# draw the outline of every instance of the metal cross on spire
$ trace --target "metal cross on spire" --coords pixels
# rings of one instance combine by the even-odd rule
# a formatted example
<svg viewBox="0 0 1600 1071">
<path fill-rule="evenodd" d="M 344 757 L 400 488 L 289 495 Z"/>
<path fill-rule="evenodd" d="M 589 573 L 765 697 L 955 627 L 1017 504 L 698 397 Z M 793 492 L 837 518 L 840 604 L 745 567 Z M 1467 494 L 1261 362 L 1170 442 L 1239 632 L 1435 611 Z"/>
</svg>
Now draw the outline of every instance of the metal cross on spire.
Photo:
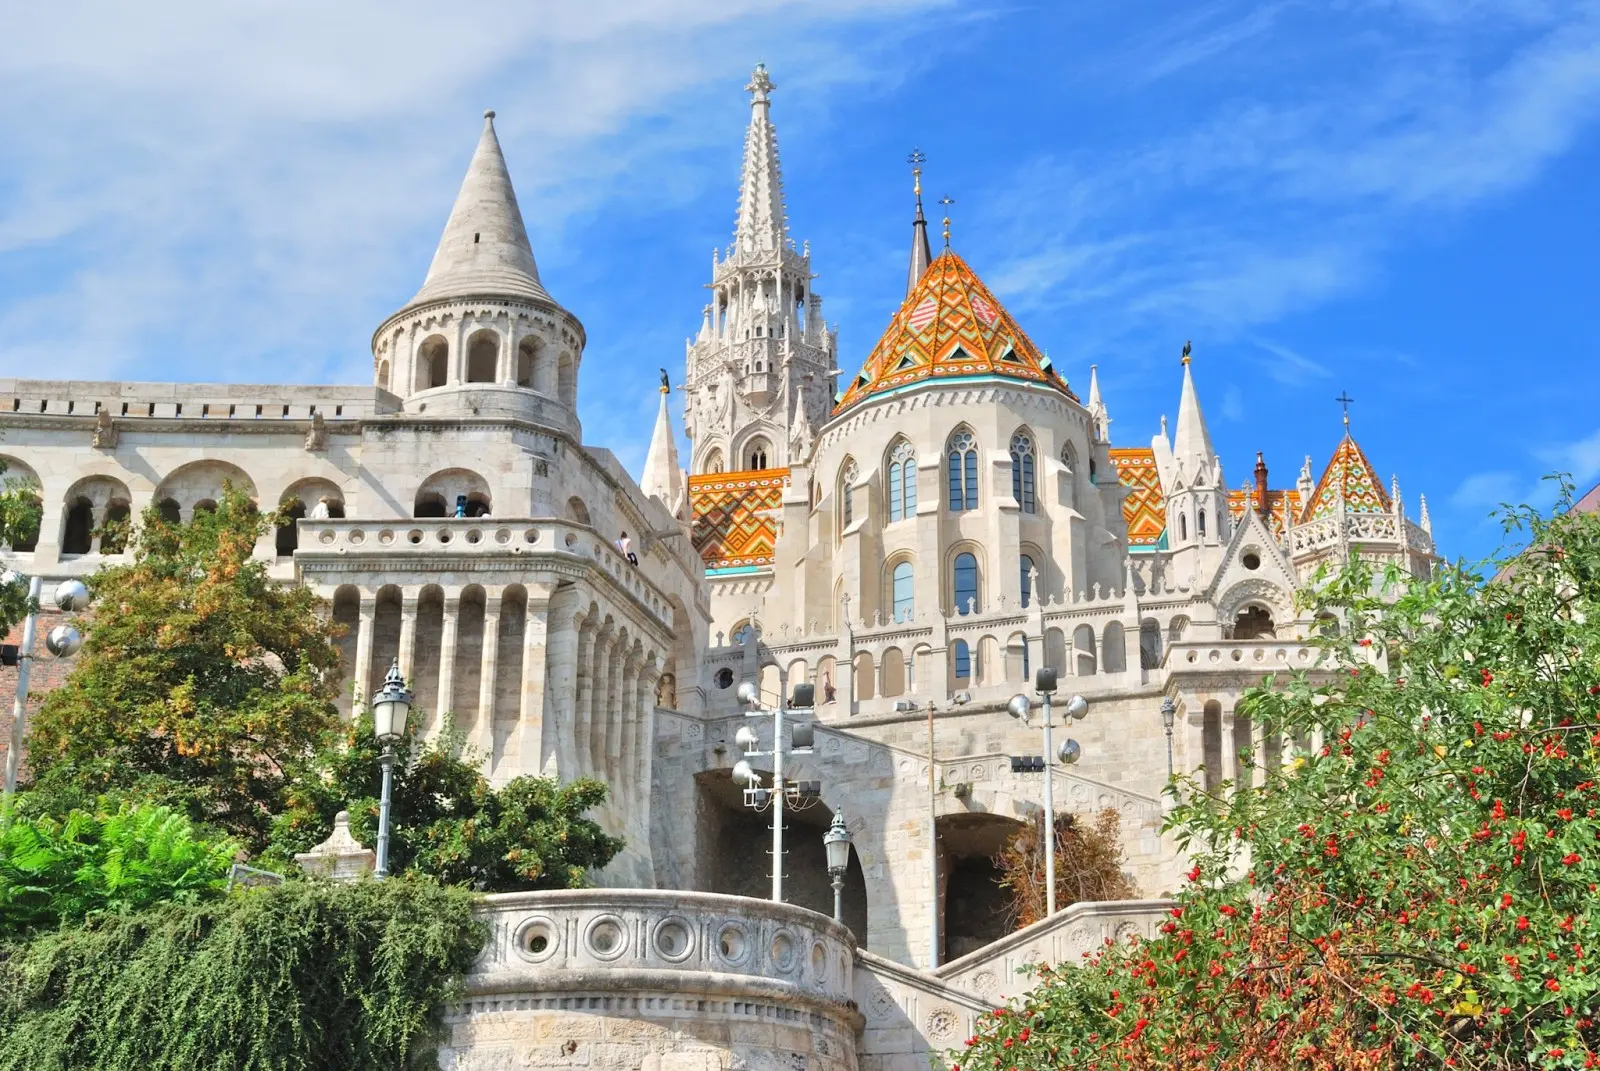
<svg viewBox="0 0 1600 1071">
<path fill-rule="evenodd" d="M 912 151 L 907 157 L 907 161 L 912 167 L 914 179 L 914 192 L 920 208 L 922 191 L 920 181 L 922 166 L 926 161 L 926 155 L 919 149 L 914 147 Z"/>
<path fill-rule="evenodd" d="M 948 206 L 955 203 L 956 200 L 946 195 L 937 202 L 945 207 L 946 214 L 942 220 L 943 228 L 942 234 L 945 246 L 948 249 L 950 245 L 950 226 L 951 222 L 948 212 Z"/>
<path fill-rule="evenodd" d="M 1341 395 L 1333 399 L 1342 405 L 1343 409 L 1343 422 L 1345 427 L 1349 428 L 1349 405 L 1356 400 L 1348 396 L 1347 391 L 1342 390 Z"/>
</svg>

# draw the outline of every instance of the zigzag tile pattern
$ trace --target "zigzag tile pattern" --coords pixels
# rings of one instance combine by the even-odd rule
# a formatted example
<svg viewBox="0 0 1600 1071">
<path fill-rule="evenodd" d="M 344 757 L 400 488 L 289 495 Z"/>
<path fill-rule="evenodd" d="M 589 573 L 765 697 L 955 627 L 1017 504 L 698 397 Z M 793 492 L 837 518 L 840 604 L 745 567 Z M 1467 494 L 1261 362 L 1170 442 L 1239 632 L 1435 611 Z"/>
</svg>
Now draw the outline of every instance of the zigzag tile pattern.
<svg viewBox="0 0 1600 1071">
<path fill-rule="evenodd" d="M 1299 518 L 1302 506 L 1298 490 L 1268 490 L 1267 495 L 1267 511 L 1265 519 L 1270 530 L 1281 540 L 1284 536 L 1287 520 L 1291 517 Z M 1235 518 L 1242 518 L 1247 508 L 1253 508 L 1254 492 L 1240 489 L 1230 491 L 1228 498 L 1230 514 Z"/>
<path fill-rule="evenodd" d="M 834 409 L 837 414 L 869 397 L 923 380 L 997 375 L 1049 385 L 1077 401 L 1067 383 L 966 263 L 948 248 L 934 260 L 895 315 L 859 373 L 841 395 Z"/>
<path fill-rule="evenodd" d="M 1122 503 L 1130 547 L 1157 547 L 1165 531 L 1164 498 L 1153 450 L 1149 448 L 1112 448 L 1110 452 L 1110 459 L 1119 481 L 1128 491 Z"/>
<path fill-rule="evenodd" d="M 1302 521 L 1307 521 L 1333 515 L 1337 512 L 1339 499 L 1343 498 L 1343 510 L 1348 513 L 1383 513 L 1392 511 L 1392 502 L 1367 457 L 1347 431 L 1319 481 Z"/>
<path fill-rule="evenodd" d="M 784 487 L 788 484 L 789 469 L 780 469 L 690 476 L 689 483 L 693 545 L 708 569 L 717 569 L 769 565 L 773 562 L 778 529 L 777 512 L 781 507 Z"/>
</svg>

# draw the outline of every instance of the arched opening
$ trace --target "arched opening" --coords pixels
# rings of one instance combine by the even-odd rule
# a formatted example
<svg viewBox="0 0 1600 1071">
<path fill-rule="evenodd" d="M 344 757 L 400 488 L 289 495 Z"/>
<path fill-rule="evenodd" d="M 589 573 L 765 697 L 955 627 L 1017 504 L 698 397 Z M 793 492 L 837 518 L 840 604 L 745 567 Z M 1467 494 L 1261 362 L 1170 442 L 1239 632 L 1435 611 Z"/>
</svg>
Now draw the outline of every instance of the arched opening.
<svg viewBox="0 0 1600 1071">
<path fill-rule="evenodd" d="M 947 507 L 952 512 L 975 510 L 978 504 L 978 458 L 975 435 L 968 429 L 960 427 L 948 440 L 946 450 L 947 488 Z"/>
<path fill-rule="evenodd" d="M 449 515 L 449 511 L 443 495 L 436 492 L 423 492 L 418 495 L 415 501 L 413 517 L 418 518 L 443 518 Z"/>
<path fill-rule="evenodd" d="M 1168 632 L 1168 645 L 1183 642 L 1190 622 L 1186 615 L 1175 615 L 1169 623 Z"/>
<path fill-rule="evenodd" d="M 570 353 L 563 351 L 558 359 L 557 370 L 557 383 L 558 395 L 561 401 L 570 406 L 575 404 L 576 384 L 576 362 Z"/>
<path fill-rule="evenodd" d="M 965 615 L 977 611 L 980 595 L 978 565 L 974 554 L 963 550 L 954 557 L 952 564 L 952 589 L 954 609 L 958 615 Z"/>
<path fill-rule="evenodd" d="M 1026 554 L 1019 557 L 1021 605 L 1025 609 L 1031 604 L 1032 594 L 1032 581 L 1035 570 L 1035 564 L 1033 558 Z"/>
<path fill-rule="evenodd" d="M 532 337 L 526 337 L 520 341 L 518 347 L 516 377 L 516 386 L 532 389 L 536 386 L 535 373 L 538 351 L 538 340 Z"/>
<path fill-rule="evenodd" d="M 969 643 L 964 639 L 956 639 L 951 646 L 951 676 L 957 687 L 965 687 L 970 685 L 973 674 L 973 660 Z"/>
<path fill-rule="evenodd" d="M 750 443 L 746 450 L 747 466 L 747 471 L 761 471 L 769 468 L 769 460 L 770 446 L 764 438 L 757 438 Z"/>
<path fill-rule="evenodd" d="M 1210 700 L 1204 703 L 1202 710 L 1202 735 L 1204 770 L 1203 784 L 1207 793 L 1214 793 L 1219 789 L 1223 776 L 1222 711 L 1220 701 Z"/>
<path fill-rule="evenodd" d="M 1031 676 L 1031 658 L 1026 635 L 1020 632 L 1010 634 L 1006 642 L 1005 655 L 1005 676 L 1008 681 L 1026 684 Z"/>
<path fill-rule="evenodd" d="M 1085 624 L 1077 627 L 1074 631 L 1073 641 L 1076 675 L 1082 677 L 1093 676 L 1096 670 L 1095 633 L 1091 626 Z"/>
<path fill-rule="evenodd" d="M 292 556 L 297 549 L 298 541 L 297 521 L 307 515 L 307 509 L 302 502 L 296 500 L 286 505 L 281 514 L 282 520 L 276 529 L 275 538 L 276 554 L 280 557 Z"/>
<path fill-rule="evenodd" d="M 390 364 L 388 360 L 379 360 L 377 372 L 377 386 L 383 390 L 388 390 L 390 385 Z"/>
<path fill-rule="evenodd" d="M 179 504 L 171 498 L 165 498 L 158 503 L 157 510 L 158 514 L 164 522 L 170 525 L 177 525 L 181 523 L 181 510 Z"/>
<path fill-rule="evenodd" d="M 1013 931 L 1011 894 L 1000 884 L 1003 876 L 994 859 L 1023 824 L 1013 819 L 989 813 L 963 813 L 939 816 L 936 821 L 943 922 L 942 963 L 978 950 Z"/>
<path fill-rule="evenodd" d="M 722 451 L 714 447 L 705 457 L 702 467 L 705 474 L 720 474 L 724 472 L 725 468 Z"/>
<path fill-rule="evenodd" d="M 354 673 L 360 613 L 360 593 L 353 585 L 345 585 L 336 590 L 332 602 L 332 619 L 335 624 L 341 626 L 343 631 L 335 642 L 340 655 L 342 683 L 337 701 L 337 706 L 342 716 L 347 718 L 351 715 L 352 700 L 351 683 Z"/>
<path fill-rule="evenodd" d="M 87 497 L 79 497 L 69 506 L 64 520 L 61 553 L 69 555 L 78 555 L 90 553 L 94 525 L 93 505 Z"/>
<path fill-rule="evenodd" d="M 673 710 L 677 710 L 677 692 L 675 675 L 670 673 L 663 673 L 657 681 L 655 692 L 655 702 L 658 707 Z"/>
<path fill-rule="evenodd" d="M 1036 512 L 1035 473 L 1034 447 L 1032 437 L 1024 431 L 1020 431 L 1012 436 L 1010 447 L 1012 474 L 1013 496 L 1023 513 L 1032 514 Z"/>
<path fill-rule="evenodd" d="M 580 498 L 573 496 L 567 501 L 566 512 L 568 519 L 580 524 L 587 525 L 591 524 L 590 514 L 585 503 Z"/>
<path fill-rule="evenodd" d="M 1044 665 L 1057 671 L 1058 675 L 1065 675 L 1070 668 L 1067 660 L 1065 632 L 1059 628 L 1048 628 L 1045 633 L 1044 654 Z"/>
<path fill-rule="evenodd" d="M 914 614 L 914 570 L 911 561 L 902 561 L 894 565 L 891 574 L 891 602 L 892 620 L 897 623 L 909 622 Z"/>
<path fill-rule="evenodd" d="M 418 346 L 415 373 L 415 390 L 423 390 L 445 386 L 448 381 L 448 342 L 442 335 L 431 335 Z"/>
<path fill-rule="evenodd" d="M 1103 631 L 1101 654 L 1101 666 L 1104 672 L 1109 673 L 1122 672 L 1125 668 L 1125 630 L 1119 622 L 1114 621 L 1107 624 Z"/>
<path fill-rule="evenodd" d="M 1178 519 L 1179 535 L 1180 541 L 1186 541 L 1188 537 L 1187 515 L 1180 512 Z"/>
<path fill-rule="evenodd" d="M 879 666 L 880 694 L 887 699 L 903 695 L 906 690 L 905 658 L 902 651 L 894 646 L 884 650 Z"/>
<path fill-rule="evenodd" d="M 1204 539 L 1206 535 L 1206 511 L 1202 508 L 1198 511 L 1197 524 L 1197 536 Z"/>
<path fill-rule="evenodd" d="M 497 379 L 497 369 L 500 346 L 499 336 L 495 332 L 483 331 L 474 335 L 468 343 L 467 381 L 474 383 L 494 383 Z"/>
<path fill-rule="evenodd" d="M 838 481 L 839 487 L 841 538 L 844 530 L 854 523 L 854 490 L 859 477 L 859 469 L 853 458 L 847 458 L 841 467 Z"/>
<path fill-rule="evenodd" d="M 853 662 L 853 678 L 855 686 L 855 698 L 859 701 L 874 699 L 874 660 L 870 652 L 862 651 L 855 656 Z"/>
<path fill-rule="evenodd" d="M 436 472 L 423 481 L 414 497 L 413 516 L 420 518 L 485 516 L 489 514 L 492 498 L 487 481 L 479 474 L 468 469 L 456 468 Z"/>
<path fill-rule="evenodd" d="M 131 526 L 131 507 L 127 501 L 113 501 L 107 507 L 100 548 L 102 554 L 120 554 L 125 552 Z"/>
<path fill-rule="evenodd" d="M 1244 608 L 1236 617 L 1232 627 L 1233 639 L 1242 640 L 1275 639 L 1275 626 L 1271 613 L 1264 607 L 1257 605 L 1251 605 Z"/>
<path fill-rule="evenodd" d="M 10 549 L 16 552 L 33 552 L 36 548 L 40 533 L 38 520 L 42 517 L 42 500 L 39 493 L 40 481 L 32 468 L 16 458 L 0 457 L 0 489 L 7 491 L 24 491 L 36 508 L 36 518 L 27 530 L 16 534 Z"/>
<path fill-rule="evenodd" d="M 979 685 L 987 685 L 1004 682 L 1004 668 L 999 640 L 992 636 L 984 636 L 979 640 L 974 668 L 974 675 Z"/>
<path fill-rule="evenodd" d="M 771 816 L 745 808 L 742 796 L 743 785 L 735 782 L 727 768 L 707 770 L 695 776 L 698 804 L 695 808 L 695 843 L 699 847 L 696 888 L 701 891 L 766 899 L 771 889 Z M 786 902 L 832 917 L 833 891 L 827 870 L 823 836 L 832 818 L 832 809 L 826 805 L 788 811 L 784 866 Z M 842 921 L 852 931 L 861 947 L 868 947 L 868 904 L 866 880 L 853 847 L 841 890 Z M 845 800 L 845 813 L 852 813 Z"/>
<path fill-rule="evenodd" d="M 1155 669 L 1160 667 L 1162 659 L 1162 641 L 1159 623 L 1153 619 L 1144 619 L 1140 625 L 1140 663 L 1142 669 Z"/>
<path fill-rule="evenodd" d="M 886 466 L 886 484 L 888 515 L 890 524 L 914 516 L 917 508 L 917 476 L 915 452 L 909 441 L 901 439 L 892 447 Z"/>
</svg>

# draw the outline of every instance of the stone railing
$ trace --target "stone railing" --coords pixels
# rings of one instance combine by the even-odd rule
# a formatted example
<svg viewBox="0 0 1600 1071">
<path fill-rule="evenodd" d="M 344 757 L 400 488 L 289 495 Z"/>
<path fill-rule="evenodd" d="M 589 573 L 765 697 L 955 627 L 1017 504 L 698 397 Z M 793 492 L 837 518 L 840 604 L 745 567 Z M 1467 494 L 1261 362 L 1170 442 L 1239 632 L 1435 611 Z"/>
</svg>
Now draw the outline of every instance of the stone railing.
<svg viewBox="0 0 1600 1071">
<path fill-rule="evenodd" d="M 1030 963 L 1081 964 L 1085 953 L 1104 947 L 1106 940 L 1120 941 L 1136 935 L 1143 939 L 1155 938 L 1160 921 L 1174 905 L 1168 900 L 1081 902 L 942 966 L 935 973 L 947 983 L 986 999 L 995 1000 L 1024 993 L 1033 986 L 1032 979 L 1017 976 L 1018 970 Z"/>
<path fill-rule="evenodd" d="M 375 415 L 378 397 L 374 388 L 354 386 L 288 386 L 225 384 L 191 384 L 32 380 L 0 378 L 0 411 L 25 415 L 96 417 L 101 408 L 109 408 L 112 419 L 229 419 L 305 421 L 320 413 L 325 420 L 356 419 Z"/>
<path fill-rule="evenodd" d="M 1292 641 L 1253 640 L 1249 641 L 1182 641 L 1169 645 L 1164 664 L 1171 672 L 1211 672 L 1255 670 L 1263 674 L 1300 669 L 1331 669 L 1333 664 L 1326 654 L 1311 646 Z"/>
<path fill-rule="evenodd" d="M 554 554 L 593 561 L 643 604 L 658 620 L 670 625 L 674 615 L 665 595 L 589 526 L 557 519 L 484 518 L 302 519 L 298 521 L 297 561 L 312 562 L 329 555 L 346 559 L 357 556 L 477 558 Z"/>
<path fill-rule="evenodd" d="M 856 980 L 855 945 L 849 931 L 826 917 L 798 907 L 741 897 L 655 890 L 595 889 L 490 895 L 479 912 L 492 931 L 487 945 L 465 983 L 465 998 L 445 1017 L 450 1036 L 440 1050 L 440 1066 L 465 1071 L 521 1067 L 581 1066 L 604 1071 L 800 1066 L 819 1071 L 858 1071 L 856 1039 L 864 1020 L 853 1002 Z"/>
</svg>

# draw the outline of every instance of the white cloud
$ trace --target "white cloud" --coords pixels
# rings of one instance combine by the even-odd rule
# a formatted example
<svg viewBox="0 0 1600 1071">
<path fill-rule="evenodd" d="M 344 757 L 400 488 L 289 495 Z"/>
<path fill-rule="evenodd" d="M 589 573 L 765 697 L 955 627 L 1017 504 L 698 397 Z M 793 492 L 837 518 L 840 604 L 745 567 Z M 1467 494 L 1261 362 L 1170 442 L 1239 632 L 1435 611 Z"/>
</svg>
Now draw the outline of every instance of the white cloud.
<svg viewBox="0 0 1600 1071">
<path fill-rule="evenodd" d="M 1526 481 L 1513 472 L 1502 470 L 1475 473 L 1464 479 L 1451 496 L 1450 502 L 1456 509 L 1478 513 L 1487 511 L 1507 502 L 1515 503 L 1522 499 L 1522 490 L 1526 485 Z"/>
</svg>

